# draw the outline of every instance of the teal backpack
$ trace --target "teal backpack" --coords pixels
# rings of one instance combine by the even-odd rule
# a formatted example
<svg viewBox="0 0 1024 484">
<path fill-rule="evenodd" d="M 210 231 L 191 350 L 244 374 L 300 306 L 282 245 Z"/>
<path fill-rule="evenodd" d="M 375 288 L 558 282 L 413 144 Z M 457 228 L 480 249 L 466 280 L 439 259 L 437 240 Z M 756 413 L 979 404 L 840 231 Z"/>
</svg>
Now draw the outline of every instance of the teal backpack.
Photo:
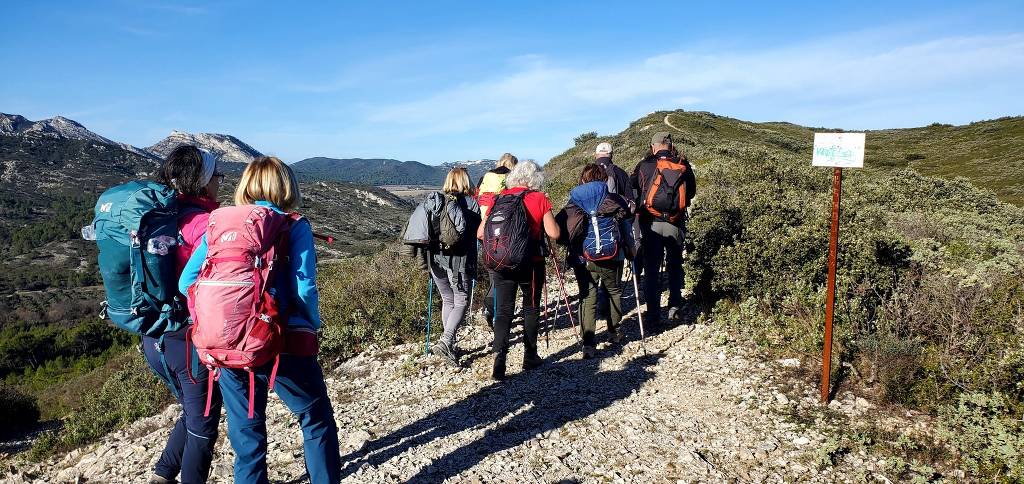
<svg viewBox="0 0 1024 484">
<path fill-rule="evenodd" d="M 95 239 L 99 249 L 98 264 L 103 281 L 107 300 L 103 302 L 100 317 L 112 321 L 116 326 L 136 334 L 158 338 L 165 333 L 180 330 L 185 324 L 187 311 L 178 294 L 174 251 L 178 242 L 176 191 L 160 183 L 149 181 L 132 181 L 109 189 L 100 196 L 95 206 L 95 217 L 91 226 L 83 227 L 83 236 Z"/>
</svg>

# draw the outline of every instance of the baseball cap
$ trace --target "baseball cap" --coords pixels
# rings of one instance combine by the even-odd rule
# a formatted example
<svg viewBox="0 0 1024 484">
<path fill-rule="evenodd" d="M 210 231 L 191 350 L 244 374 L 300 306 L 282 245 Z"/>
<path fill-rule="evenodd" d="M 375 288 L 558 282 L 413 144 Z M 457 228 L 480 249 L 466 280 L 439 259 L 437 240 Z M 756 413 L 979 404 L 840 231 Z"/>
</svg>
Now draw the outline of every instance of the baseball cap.
<svg viewBox="0 0 1024 484">
<path fill-rule="evenodd" d="M 671 134 L 667 132 L 657 132 L 652 136 L 651 141 L 651 145 L 660 144 L 671 144 L 672 141 Z"/>
<path fill-rule="evenodd" d="M 611 144 L 606 142 L 601 142 L 603 143 L 598 144 L 595 151 L 595 154 L 605 153 L 609 154 L 613 153 L 613 148 Z"/>
</svg>

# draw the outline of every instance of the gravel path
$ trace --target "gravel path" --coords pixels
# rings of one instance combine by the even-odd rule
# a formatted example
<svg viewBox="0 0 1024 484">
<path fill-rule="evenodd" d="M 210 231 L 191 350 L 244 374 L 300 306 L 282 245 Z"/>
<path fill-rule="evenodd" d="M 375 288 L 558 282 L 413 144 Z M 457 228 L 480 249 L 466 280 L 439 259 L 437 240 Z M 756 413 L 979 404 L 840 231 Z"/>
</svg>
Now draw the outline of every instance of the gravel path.
<svg viewBox="0 0 1024 484">
<path fill-rule="evenodd" d="M 874 477 L 882 481 L 883 460 L 856 452 L 842 457 L 833 465 L 822 465 L 821 446 L 829 439 L 828 428 L 869 411 L 870 403 L 845 394 L 827 408 L 816 404 L 816 385 L 794 376 L 796 361 L 764 361 L 743 345 L 727 344 L 723 333 L 688 313 L 686 324 L 648 329 L 645 354 L 640 343 L 634 311 L 627 316 L 628 341 L 616 347 L 603 342 L 597 359 L 583 360 L 563 310 L 548 344 L 542 334 L 540 347 L 546 365 L 525 374 L 521 372 L 522 345 L 515 342 L 509 360 L 509 380 L 499 383 L 488 380 L 491 358 L 485 351 L 491 333 L 484 327 L 466 325 L 461 332 L 462 368 L 451 368 L 438 357 L 421 355 L 422 346 L 410 345 L 371 349 L 344 363 L 328 379 L 339 426 L 346 482 L 793 482 L 845 482 Z M 144 482 L 165 441 L 178 408 L 172 404 L 163 414 L 137 422 L 99 443 L 41 464 L 11 464 L 4 479 L 10 482 Z M 274 482 L 305 482 L 300 431 L 293 416 L 274 398 L 267 412 L 270 429 L 269 462 Z M 223 432 L 213 470 L 213 482 L 230 482 L 232 452 Z"/>
</svg>

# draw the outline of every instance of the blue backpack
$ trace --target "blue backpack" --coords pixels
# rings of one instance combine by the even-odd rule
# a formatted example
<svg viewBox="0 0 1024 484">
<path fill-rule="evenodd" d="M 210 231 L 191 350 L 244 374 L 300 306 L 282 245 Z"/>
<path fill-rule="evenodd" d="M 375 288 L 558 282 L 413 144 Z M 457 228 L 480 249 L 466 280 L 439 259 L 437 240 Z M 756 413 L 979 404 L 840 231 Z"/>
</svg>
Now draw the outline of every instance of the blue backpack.
<svg viewBox="0 0 1024 484">
<path fill-rule="evenodd" d="M 610 260 L 618 257 L 622 241 L 622 235 L 619 227 L 619 223 L 613 216 L 598 215 L 598 209 L 608 195 L 607 185 L 603 182 L 592 182 L 575 187 L 570 194 L 570 201 L 589 214 L 589 220 L 582 246 L 582 256 L 586 259 L 592 261 Z"/>
<path fill-rule="evenodd" d="M 133 181 L 109 189 L 100 196 L 96 204 L 93 224 L 83 228 L 83 237 L 96 241 L 99 249 L 98 264 L 103 281 L 107 300 L 102 303 L 101 318 L 110 320 L 117 326 L 135 334 L 153 337 L 181 329 L 185 323 L 186 308 L 178 295 L 174 250 L 178 243 L 176 191 L 160 183 L 149 181 Z"/>
</svg>

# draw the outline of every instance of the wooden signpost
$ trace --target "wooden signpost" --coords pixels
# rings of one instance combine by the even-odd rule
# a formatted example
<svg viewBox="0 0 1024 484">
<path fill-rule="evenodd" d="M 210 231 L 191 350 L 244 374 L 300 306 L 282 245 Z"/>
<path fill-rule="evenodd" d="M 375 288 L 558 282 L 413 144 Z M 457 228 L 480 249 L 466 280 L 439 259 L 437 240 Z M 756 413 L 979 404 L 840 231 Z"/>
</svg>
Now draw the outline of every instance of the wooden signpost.
<svg viewBox="0 0 1024 484">
<path fill-rule="evenodd" d="M 821 384 L 821 403 L 828 403 L 830 391 L 831 354 L 834 312 L 839 225 L 839 214 L 843 168 L 863 168 L 865 133 L 815 133 L 812 166 L 833 167 L 832 191 L 833 195 L 829 249 L 824 344 Z"/>
</svg>

